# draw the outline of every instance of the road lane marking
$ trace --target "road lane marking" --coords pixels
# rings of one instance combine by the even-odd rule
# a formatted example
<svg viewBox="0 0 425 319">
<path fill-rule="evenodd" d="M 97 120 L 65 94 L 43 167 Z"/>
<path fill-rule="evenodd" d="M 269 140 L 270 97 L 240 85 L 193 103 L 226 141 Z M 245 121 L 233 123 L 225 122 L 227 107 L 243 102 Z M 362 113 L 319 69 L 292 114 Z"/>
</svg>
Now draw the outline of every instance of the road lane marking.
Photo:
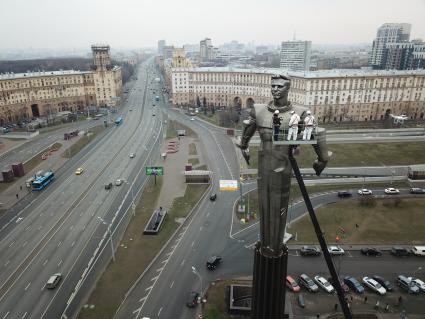
<svg viewBox="0 0 425 319">
<path fill-rule="evenodd" d="M 60 266 L 63 262 L 62 258 L 58 264 L 58 267 L 60 267 Z"/>
<path fill-rule="evenodd" d="M 191 245 L 191 247 L 193 247 L 195 243 L 195 241 L 193 241 Z"/>
<path fill-rule="evenodd" d="M 27 241 L 25 241 L 22 246 L 23 247 L 25 247 L 27 245 Z"/>
<path fill-rule="evenodd" d="M 27 316 L 27 312 L 25 312 L 23 316 L 20 318 L 23 319 Z"/>
<path fill-rule="evenodd" d="M 154 277 L 150 280 L 153 281 L 157 280 L 159 276 L 155 276 L 157 277 Z"/>
<path fill-rule="evenodd" d="M 74 225 L 71 225 L 70 228 L 71 231 L 74 227 Z"/>
<path fill-rule="evenodd" d="M 14 240 L 9 246 L 9 248 L 13 246 L 14 242 Z"/>
<path fill-rule="evenodd" d="M 10 262 L 10 260 L 9 260 L 4 264 L 5 268 Z"/>
<path fill-rule="evenodd" d="M 158 312 L 158 315 L 157 316 L 159 317 L 161 312 L 163 308 L 164 307 L 161 307 Z"/>
<path fill-rule="evenodd" d="M 58 245 L 57 246 L 57 247 L 61 246 L 62 242 L 63 241 L 59 241 Z"/>
<path fill-rule="evenodd" d="M 209 217 L 209 213 L 210 215 L 209 211 L 206 216 L 207 217 Z"/>
<path fill-rule="evenodd" d="M 31 284 L 31 282 L 29 282 L 25 288 L 25 291 L 27 291 L 27 290 Z"/>
<path fill-rule="evenodd" d="M 181 266 L 183 266 L 185 262 L 185 259 L 183 259 L 181 263 Z"/>
<path fill-rule="evenodd" d="M 41 230 L 42 228 L 42 226 L 40 226 L 39 225 L 38 230 Z"/>
<path fill-rule="evenodd" d="M 138 301 L 141 302 L 147 299 L 147 296 L 146 296 L 142 298 Z"/>
<path fill-rule="evenodd" d="M 153 287 L 153 285 L 145 289 L 145 291 L 148 291 L 152 289 Z"/>
<path fill-rule="evenodd" d="M 71 243 L 71 247 L 73 247 L 75 245 L 75 241 L 74 241 Z"/>
<path fill-rule="evenodd" d="M 47 259 L 43 262 L 43 266 L 45 266 L 47 264 L 48 260 Z"/>
<path fill-rule="evenodd" d="M 162 261 L 161 264 L 164 263 L 168 262 L 168 259 L 166 259 Z"/>
<path fill-rule="evenodd" d="M 173 281 L 170 286 L 170 288 L 172 288 L 174 284 L 174 281 Z"/>
<path fill-rule="evenodd" d="M 10 312 L 9 310 L 2 319 L 6 319 Z"/>
<path fill-rule="evenodd" d="M 200 226 L 200 231 L 202 231 L 203 227 L 204 226 Z"/>
<path fill-rule="evenodd" d="M 163 267 L 162 267 L 158 269 L 157 268 L 156 272 L 160 272 L 165 268 Z"/>
</svg>

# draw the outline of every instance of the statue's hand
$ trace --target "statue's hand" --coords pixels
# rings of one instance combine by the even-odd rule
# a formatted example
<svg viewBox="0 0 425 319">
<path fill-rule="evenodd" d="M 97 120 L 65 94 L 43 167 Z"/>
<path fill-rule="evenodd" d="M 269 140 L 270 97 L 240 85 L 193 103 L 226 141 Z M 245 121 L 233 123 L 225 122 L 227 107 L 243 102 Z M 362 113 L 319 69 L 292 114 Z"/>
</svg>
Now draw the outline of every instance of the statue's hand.
<svg viewBox="0 0 425 319">
<path fill-rule="evenodd" d="M 322 161 L 316 160 L 313 164 L 313 168 L 315 171 L 317 176 L 320 176 L 321 173 L 325 168 L 327 164 L 327 161 Z"/>
</svg>

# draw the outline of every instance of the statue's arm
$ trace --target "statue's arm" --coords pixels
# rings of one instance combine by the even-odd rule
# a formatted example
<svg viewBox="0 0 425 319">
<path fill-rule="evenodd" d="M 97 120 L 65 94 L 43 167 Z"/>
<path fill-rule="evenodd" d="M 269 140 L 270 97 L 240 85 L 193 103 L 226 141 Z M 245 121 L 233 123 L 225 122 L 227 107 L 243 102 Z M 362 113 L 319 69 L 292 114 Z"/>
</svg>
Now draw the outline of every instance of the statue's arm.
<svg viewBox="0 0 425 319">
<path fill-rule="evenodd" d="M 325 129 L 321 128 L 316 128 L 316 132 L 315 137 L 317 141 L 317 144 L 313 144 L 313 147 L 317 156 L 317 160 L 314 162 L 313 167 L 317 175 L 319 176 L 326 166 L 329 160 L 332 153 L 328 151 L 326 141 L 326 133 Z"/>
<path fill-rule="evenodd" d="M 253 135 L 254 135 L 257 128 L 256 121 L 255 110 L 253 107 L 252 109 L 248 118 L 248 119 L 244 120 L 243 123 L 243 127 L 240 144 L 240 148 L 243 150 L 247 149 L 249 145 L 249 142 Z"/>
</svg>

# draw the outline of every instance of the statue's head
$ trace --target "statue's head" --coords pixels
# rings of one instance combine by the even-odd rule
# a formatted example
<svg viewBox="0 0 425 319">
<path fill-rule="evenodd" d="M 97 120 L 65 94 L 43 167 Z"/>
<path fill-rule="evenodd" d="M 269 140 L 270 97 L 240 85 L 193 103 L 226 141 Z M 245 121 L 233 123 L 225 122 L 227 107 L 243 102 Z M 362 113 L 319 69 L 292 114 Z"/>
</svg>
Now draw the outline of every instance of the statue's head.
<svg viewBox="0 0 425 319">
<path fill-rule="evenodd" d="M 287 98 L 288 93 L 291 85 L 291 81 L 289 77 L 279 74 L 275 74 L 277 75 L 272 75 L 271 80 L 271 91 L 272 95 L 275 100 L 278 100 L 284 97 Z"/>
</svg>

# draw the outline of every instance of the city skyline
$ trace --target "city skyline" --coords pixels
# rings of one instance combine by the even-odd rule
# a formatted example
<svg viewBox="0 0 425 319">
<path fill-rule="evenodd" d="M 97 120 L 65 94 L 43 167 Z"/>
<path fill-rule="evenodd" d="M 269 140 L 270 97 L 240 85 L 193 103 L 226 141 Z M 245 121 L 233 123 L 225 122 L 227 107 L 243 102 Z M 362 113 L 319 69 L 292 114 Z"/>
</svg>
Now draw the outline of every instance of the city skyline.
<svg viewBox="0 0 425 319">
<path fill-rule="evenodd" d="M 421 0 L 411 0 L 406 4 L 395 0 L 387 1 L 382 0 L 370 2 L 365 0 L 355 1 L 322 0 L 318 1 L 307 0 L 299 1 L 295 4 L 284 1 L 268 0 L 260 4 L 255 0 L 244 1 L 238 0 L 230 2 L 219 0 L 212 6 L 189 0 L 182 2 L 164 1 L 159 8 L 150 0 L 139 3 L 134 0 L 105 0 L 59 2 L 52 0 L 31 1 L 25 0 L 18 2 L 11 0 L 5 0 L 0 3 L 0 29 L 8 30 L 7 36 L 2 37 L 1 49 L 49 48 L 53 49 L 86 47 L 88 43 L 107 43 L 115 47 L 150 47 L 155 48 L 158 40 L 165 39 L 168 43 L 180 46 L 186 43 L 197 43 L 206 37 L 211 38 L 217 45 L 235 40 L 245 43 L 252 42 L 258 45 L 265 44 L 278 44 L 282 41 L 292 40 L 294 36 L 299 40 L 306 40 L 319 44 L 371 43 L 375 37 L 377 28 L 384 23 L 410 23 L 412 27 L 411 38 L 425 38 L 425 22 L 422 17 L 425 12 L 425 2 Z"/>
</svg>

